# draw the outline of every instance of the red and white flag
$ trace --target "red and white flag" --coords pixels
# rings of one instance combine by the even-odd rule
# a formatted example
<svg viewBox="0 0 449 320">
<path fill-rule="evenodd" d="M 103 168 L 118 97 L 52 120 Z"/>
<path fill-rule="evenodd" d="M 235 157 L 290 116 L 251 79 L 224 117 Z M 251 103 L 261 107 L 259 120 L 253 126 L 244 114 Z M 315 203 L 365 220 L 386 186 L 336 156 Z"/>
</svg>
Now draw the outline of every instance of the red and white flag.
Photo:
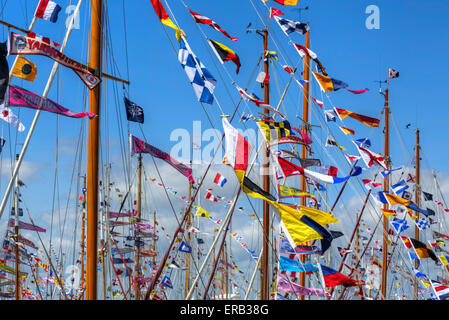
<svg viewBox="0 0 449 320">
<path fill-rule="evenodd" d="M 365 148 L 356 145 L 363 160 L 369 169 L 372 165 L 376 164 L 380 166 L 386 170 L 388 170 L 386 165 L 385 160 L 380 154 L 376 154 Z"/>
<path fill-rule="evenodd" d="M 302 58 L 304 58 L 305 55 L 308 55 L 311 59 L 315 60 L 318 58 L 316 53 L 309 49 L 303 46 L 298 44 L 294 44 L 294 46 L 297 51 L 301 57 Z"/>
<path fill-rule="evenodd" d="M 220 200 L 211 193 L 212 189 L 208 189 L 205 197 L 207 199 L 214 202 L 219 202 Z"/>
<path fill-rule="evenodd" d="M 272 18 L 276 16 L 283 15 L 285 14 L 280 10 L 275 8 L 270 7 L 270 18 Z"/>
<path fill-rule="evenodd" d="M 294 74 L 294 69 L 291 67 L 287 65 L 284 65 L 282 66 L 284 70 L 290 74 Z"/>
<path fill-rule="evenodd" d="M 312 100 L 314 100 L 317 105 L 321 108 L 323 108 L 323 104 L 324 104 L 322 101 L 318 100 L 312 96 L 311 95 Z"/>
<path fill-rule="evenodd" d="M 38 35 L 35 33 L 31 31 L 29 31 L 27 35 L 27 37 L 35 39 L 39 41 L 41 41 L 47 44 L 55 47 L 59 47 L 60 45 L 60 44 L 53 41 L 51 41 L 51 39 L 47 37 L 45 37 Z"/>
<path fill-rule="evenodd" d="M 40 1 L 37 8 L 35 13 L 35 17 L 43 19 L 52 22 L 56 22 L 58 18 L 58 15 L 62 8 L 56 3 L 52 1 L 48 0 L 40 0 Z"/>
<path fill-rule="evenodd" d="M 366 179 L 361 180 L 363 181 L 365 187 L 369 190 L 373 189 L 374 188 L 382 186 L 382 183 L 378 183 L 371 181 L 373 180 Z"/>
<path fill-rule="evenodd" d="M 211 19 L 200 14 L 196 13 L 189 9 L 189 11 L 192 15 L 193 18 L 196 23 L 200 23 L 205 24 L 210 26 L 216 30 L 222 33 L 227 37 L 233 41 L 237 41 L 239 39 L 236 37 L 232 37 Z"/>
<path fill-rule="evenodd" d="M 355 165 L 353 164 L 357 162 L 355 161 L 357 161 L 362 157 L 358 156 L 357 156 L 345 154 L 345 156 L 348 161 L 350 165 Z"/>
</svg>

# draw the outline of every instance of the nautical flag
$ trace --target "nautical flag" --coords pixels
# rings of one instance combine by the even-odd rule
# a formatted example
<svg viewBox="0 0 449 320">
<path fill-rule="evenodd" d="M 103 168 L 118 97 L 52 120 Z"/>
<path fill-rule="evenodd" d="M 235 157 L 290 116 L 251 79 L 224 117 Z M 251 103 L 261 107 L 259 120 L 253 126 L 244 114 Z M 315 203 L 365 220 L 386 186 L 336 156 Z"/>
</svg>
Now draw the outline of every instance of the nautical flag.
<svg viewBox="0 0 449 320">
<path fill-rule="evenodd" d="M 299 189 L 292 187 L 290 187 L 278 185 L 278 193 L 279 199 L 292 198 L 310 197 L 316 201 L 316 199 L 314 195 L 308 192 L 302 191 Z"/>
<path fill-rule="evenodd" d="M 255 81 L 262 84 L 269 84 L 269 74 L 268 74 L 263 71 L 261 71 L 256 78 L 256 80 Z"/>
<path fill-rule="evenodd" d="M 393 185 L 392 186 L 392 191 L 397 195 L 398 195 L 404 191 L 409 188 L 409 187 L 404 180 L 401 180 L 401 181 Z"/>
<path fill-rule="evenodd" d="M 287 258 L 283 256 L 279 256 L 279 267 L 280 271 L 299 272 L 311 273 L 319 271 L 318 270 L 318 269 L 314 264 L 310 263 L 303 263 L 299 261 Z"/>
<path fill-rule="evenodd" d="M 449 298 L 449 287 L 445 285 L 439 283 L 435 281 L 431 281 L 431 283 L 434 289 L 439 300 L 445 300 Z"/>
<path fill-rule="evenodd" d="M 411 242 L 409 237 L 404 236 L 400 236 L 401 239 L 405 247 L 408 249 L 412 248 L 413 246 Z"/>
<path fill-rule="evenodd" d="M 279 15 L 284 15 L 284 14 L 281 10 L 274 8 L 270 7 L 270 18 L 272 18 Z"/>
<path fill-rule="evenodd" d="M 349 134 L 354 135 L 355 133 L 356 132 L 352 129 L 347 128 L 345 127 L 339 126 L 339 127 L 344 134 L 347 135 Z"/>
<path fill-rule="evenodd" d="M 232 37 L 217 24 L 212 20 L 209 18 L 197 13 L 192 11 L 193 10 L 188 9 L 194 19 L 195 22 L 205 24 L 210 26 L 214 29 L 222 33 L 227 37 L 233 41 L 237 41 L 238 39 L 239 38 L 233 37 Z"/>
<path fill-rule="evenodd" d="M 255 117 L 252 115 L 246 113 L 242 113 L 240 120 L 240 122 L 247 122 L 247 121 L 252 119 L 255 120 Z"/>
<path fill-rule="evenodd" d="M 439 259 L 443 265 L 444 266 L 448 266 L 449 264 L 449 256 L 443 255 L 441 255 L 437 257 L 439 258 Z"/>
<path fill-rule="evenodd" d="M 394 78 L 398 78 L 399 76 L 399 72 L 390 68 L 388 70 L 388 78 L 390 79 Z"/>
<path fill-rule="evenodd" d="M 224 186 L 224 185 L 227 181 L 227 179 L 219 173 L 217 173 L 215 177 L 213 182 L 218 185 L 222 187 Z"/>
<path fill-rule="evenodd" d="M 324 113 L 326 122 L 336 122 L 337 115 L 335 111 L 332 109 L 330 110 L 324 110 Z"/>
<path fill-rule="evenodd" d="M 35 64 L 23 57 L 19 55 L 12 71 L 12 75 L 23 79 L 32 82 L 34 81 L 37 75 L 37 68 Z"/>
<path fill-rule="evenodd" d="M 309 178 L 324 183 L 328 184 L 332 184 L 341 183 L 347 180 L 351 177 L 354 177 L 360 175 L 362 171 L 360 167 L 355 167 L 354 172 L 350 175 L 346 177 L 335 177 L 308 170 L 298 166 L 285 159 L 281 157 L 276 157 L 278 158 L 278 162 L 285 176 L 287 177 L 291 175 L 304 175 Z"/>
<path fill-rule="evenodd" d="M 282 5 L 292 5 L 292 6 L 296 5 L 299 1 L 300 0 L 273 0 L 276 2 Z M 266 2 L 269 0 L 264 0 L 262 1 Z"/>
<path fill-rule="evenodd" d="M 323 108 L 323 104 L 324 104 L 322 101 L 318 100 L 312 96 L 311 97 L 313 101 L 315 101 L 316 104 L 321 108 Z"/>
<path fill-rule="evenodd" d="M 0 44 L 0 105 L 4 104 L 4 100 L 6 92 L 9 82 L 9 67 L 7 59 L 8 51 L 7 44 L 8 43 L 4 42 Z"/>
<path fill-rule="evenodd" d="M 396 216 L 396 212 L 395 210 L 387 209 L 380 209 L 380 210 L 387 218 L 391 216 Z"/>
<path fill-rule="evenodd" d="M 329 267 L 322 265 L 321 264 L 321 269 L 326 287 L 334 287 L 338 285 L 342 285 L 346 287 L 348 287 L 356 285 L 357 281 L 348 277 Z"/>
<path fill-rule="evenodd" d="M 186 74 L 190 82 L 193 87 L 194 92 L 199 102 L 207 103 L 208 104 L 212 104 L 214 99 L 213 95 L 215 88 L 216 84 L 216 80 L 208 70 L 202 63 L 186 45 L 183 39 L 180 42 L 180 47 L 178 55 L 178 59 Z"/>
<path fill-rule="evenodd" d="M 391 220 L 390 223 L 393 227 L 397 234 L 402 233 L 400 232 L 404 231 L 410 227 L 407 224 L 406 220 L 402 219 L 400 219 L 394 218 L 392 222 Z"/>
<path fill-rule="evenodd" d="M 4 144 L 5 144 L 6 140 L 2 138 L 0 138 L 0 154 L 2 152 Z"/>
<path fill-rule="evenodd" d="M 447 240 L 449 240 L 449 236 L 438 232 L 432 230 L 432 231 L 434 238 L 441 238 Z"/>
<path fill-rule="evenodd" d="M 292 33 L 296 32 L 303 35 L 304 34 L 308 31 L 310 30 L 310 28 L 308 24 L 294 21 L 276 16 L 274 18 L 282 30 L 287 36 Z"/>
<path fill-rule="evenodd" d="M 338 108 L 334 108 L 334 109 L 338 115 L 341 121 L 342 120 L 349 116 L 350 117 L 370 127 L 378 127 L 381 120 L 358 114 L 344 109 Z"/>
<path fill-rule="evenodd" d="M 224 129 L 225 137 L 226 148 L 225 153 L 225 162 L 233 168 L 240 183 L 242 183 L 248 164 L 250 154 L 251 150 L 251 147 L 244 137 L 233 127 L 232 127 L 227 118 L 223 118 L 222 123 Z"/>
<path fill-rule="evenodd" d="M 433 199 L 433 195 L 429 193 L 423 191 L 422 193 L 423 193 L 425 201 L 432 201 Z"/>
<path fill-rule="evenodd" d="M 40 18 L 54 23 L 58 20 L 58 15 L 62 8 L 56 3 L 52 1 L 46 0 L 40 0 L 40 1 L 37 8 L 35 13 L 35 17 Z"/>
<path fill-rule="evenodd" d="M 295 71 L 294 70 L 291 66 L 285 65 L 282 66 L 284 70 L 290 74 L 294 74 Z"/>
<path fill-rule="evenodd" d="M 363 138 L 361 139 L 357 139 L 353 141 L 356 145 L 364 148 L 368 148 L 371 147 L 371 141 L 367 138 Z"/>
<path fill-rule="evenodd" d="M 177 34 L 181 33 L 182 32 L 183 33 L 172 21 L 166 11 L 160 0 L 151 0 L 154 9 L 156 14 L 161 22 L 163 24 L 167 26 L 176 30 Z"/>
<path fill-rule="evenodd" d="M 334 177 L 336 177 L 338 172 L 338 168 L 330 165 L 321 165 L 318 169 L 318 170 L 320 173 Z"/>
<path fill-rule="evenodd" d="M 430 258 L 436 262 L 437 263 L 438 263 L 438 259 L 434 252 L 424 243 L 416 239 L 410 238 L 409 238 L 415 249 L 417 255 L 421 258 Z"/>
<path fill-rule="evenodd" d="M 205 194 L 205 199 L 207 199 L 214 202 L 219 202 L 220 200 L 220 199 L 216 197 L 211 193 L 212 189 L 208 189 L 206 195 Z"/>
<path fill-rule="evenodd" d="M 325 145 L 326 147 L 331 146 L 336 146 L 342 150 L 346 151 L 346 148 L 343 147 L 339 145 L 333 137 L 328 136 L 326 140 Z"/>
<path fill-rule="evenodd" d="M 166 274 L 162 280 L 161 284 L 169 288 L 173 288 L 172 283 L 170 279 Z"/>
<path fill-rule="evenodd" d="M 428 212 L 427 216 L 430 216 L 433 215 L 431 216 L 435 215 L 435 211 L 431 210 L 433 209 L 427 208 L 426 207 L 427 214 Z"/>
<path fill-rule="evenodd" d="M 197 206 L 196 206 L 198 209 L 195 215 L 195 216 L 206 217 L 206 218 L 210 218 L 210 213 L 201 207 Z"/>
<path fill-rule="evenodd" d="M 239 93 L 244 100 L 249 100 L 254 103 L 259 107 L 261 108 L 265 108 L 272 112 L 277 113 L 281 118 L 285 119 L 285 116 L 280 112 L 274 108 L 269 104 L 262 101 L 253 95 L 251 95 L 237 85 L 235 85 L 236 88 Z"/>
<path fill-rule="evenodd" d="M 428 220 L 424 218 L 420 218 L 419 220 L 415 221 L 416 226 L 421 230 L 427 230 L 425 229 L 430 228 L 430 224 Z"/>
<path fill-rule="evenodd" d="M 382 171 L 380 172 L 384 178 L 386 177 L 394 171 L 396 171 L 402 169 L 402 167 L 398 167 L 400 168 L 395 168 L 390 170 L 384 171 Z"/>
<path fill-rule="evenodd" d="M 369 191 L 370 190 L 374 188 L 382 186 L 382 183 L 378 183 L 374 182 L 371 180 L 367 179 L 363 179 L 362 182 L 364 183 L 365 189 L 366 187 Z"/>
<path fill-rule="evenodd" d="M 130 136 L 131 149 L 133 153 L 147 153 L 168 163 L 182 174 L 190 180 L 188 181 L 194 183 L 194 180 L 192 176 L 192 170 L 163 151 L 158 149 L 155 147 L 131 135 Z"/>
<path fill-rule="evenodd" d="M 231 61 L 235 63 L 237 67 L 236 72 L 236 74 L 238 74 L 241 66 L 240 60 L 237 54 L 232 50 L 226 46 L 216 41 L 209 39 L 208 40 L 208 41 L 216 54 L 221 63 L 223 64 L 224 62 Z"/>
<path fill-rule="evenodd" d="M 193 252 L 192 251 L 192 247 L 188 245 L 185 241 L 182 241 L 178 250 L 182 252 L 189 253 Z"/>
<path fill-rule="evenodd" d="M 375 154 L 369 150 L 365 148 L 358 146 L 357 147 L 360 155 L 368 168 L 369 168 L 375 164 L 379 165 L 385 169 L 387 169 L 387 168 L 384 157 L 383 157 L 379 154 Z"/>
<path fill-rule="evenodd" d="M 126 110 L 127 120 L 129 121 L 141 123 L 143 124 L 144 122 L 144 115 L 143 108 L 139 106 L 125 97 L 124 96 L 124 101 Z"/>
<path fill-rule="evenodd" d="M 307 288 L 297 284 L 294 282 L 288 280 L 281 276 L 278 276 L 277 283 L 277 290 L 279 291 L 283 291 L 288 293 L 292 293 L 298 296 L 312 296 L 325 297 L 327 294 L 324 289 Z M 283 296 L 282 296 L 278 294 L 276 300 L 284 300 Z"/>
<path fill-rule="evenodd" d="M 268 120 L 260 120 L 262 121 L 257 121 L 257 124 L 260 129 L 264 134 L 265 137 L 268 142 L 270 142 L 277 139 L 289 136 L 294 134 L 291 127 L 289 122 L 288 121 L 276 122 Z"/>
<path fill-rule="evenodd" d="M 22 132 L 25 130 L 25 126 L 21 123 L 18 117 L 12 112 L 10 108 L 4 107 L 2 106 L 4 105 L 0 105 L 0 118 L 9 123 L 20 132 Z"/>
<path fill-rule="evenodd" d="M 412 194 L 410 192 L 406 191 L 404 191 L 401 196 L 403 198 L 407 200 L 410 200 L 412 198 Z"/>
<path fill-rule="evenodd" d="M 199 229 L 192 227 L 187 231 L 189 232 L 194 233 L 198 233 L 201 231 Z"/>
<path fill-rule="evenodd" d="M 309 56 L 313 61 L 315 61 L 318 66 L 319 70 L 323 73 L 323 75 L 327 76 L 327 74 L 323 66 L 318 58 L 316 53 L 309 49 L 301 45 L 297 44 L 293 44 L 298 53 L 301 57 L 302 58 L 304 58 L 305 55 Z"/>
<path fill-rule="evenodd" d="M 348 85 L 342 81 L 340 80 L 334 79 L 324 75 L 314 72 L 313 73 L 313 74 L 319 85 L 322 91 L 326 92 L 337 91 L 340 89 L 348 87 Z"/>
<path fill-rule="evenodd" d="M 362 157 L 358 156 L 357 156 L 345 154 L 345 158 L 346 158 L 350 165 L 353 165 Z"/>
<path fill-rule="evenodd" d="M 408 253 L 410 259 L 413 265 L 414 264 L 416 260 L 417 263 L 417 267 L 421 266 L 420 265 L 420 260 L 418 256 L 414 253 L 410 251 Z M 424 275 L 425 274 L 420 273 L 417 269 L 413 268 L 414 271 L 417 277 Z"/>
<path fill-rule="evenodd" d="M 27 34 L 27 37 L 30 38 L 46 43 L 48 45 L 55 47 L 59 47 L 60 45 L 60 44 L 53 41 L 49 38 L 48 37 L 44 37 L 35 33 L 31 31 L 30 30 Z"/>
</svg>

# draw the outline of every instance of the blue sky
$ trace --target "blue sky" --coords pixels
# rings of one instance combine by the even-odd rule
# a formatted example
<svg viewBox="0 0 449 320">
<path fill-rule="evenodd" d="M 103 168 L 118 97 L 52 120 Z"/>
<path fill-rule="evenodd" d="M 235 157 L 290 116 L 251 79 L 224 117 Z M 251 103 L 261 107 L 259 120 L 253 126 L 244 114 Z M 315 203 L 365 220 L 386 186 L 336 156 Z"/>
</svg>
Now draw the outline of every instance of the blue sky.
<svg viewBox="0 0 449 320">
<path fill-rule="evenodd" d="M 301 12 L 301 21 L 311 23 L 311 49 L 316 53 L 331 77 L 345 81 L 351 89 L 370 88 L 366 94 L 354 95 L 344 90 L 328 93 L 329 98 L 322 97 L 316 83 L 312 79 L 312 95 L 325 101 L 325 108 L 330 109 L 331 105 L 378 118 L 385 102 L 378 92 L 379 86 L 375 81 L 386 79 L 388 67 L 400 71 L 400 77 L 390 81 L 390 106 L 406 148 L 408 158 L 412 156 L 416 127 L 421 130 L 421 146 L 431 168 L 441 173 L 448 173 L 446 160 L 449 156 L 445 131 L 449 111 L 447 110 L 449 94 L 445 87 L 449 63 L 446 58 L 449 47 L 446 33 L 449 28 L 449 23 L 446 17 L 449 7 L 447 1 L 429 0 L 425 5 L 420 1 L 388 1 L 378 0 L 370 2 L 359 0 L 340 1 L 324 0 L 320 1 L 302 0 L 298 7 L 308 6 L 309 10 Z M 126 1 L 126 15 L 123 19 L 122 1 L 108 1 L 109 21 L 112 41 L 108 45 L 113 52 L 120 76 L 131 81 L 130 99 L 144 108 L 145 122 L 141 128 L 149 142 L 168 152 L 176 142 L 170 140 L 171 132 L 180 128 L 192 131 L 193 121 L 201 121 L 203 131 L 211 126 L 201 106 L 196 100 L 186 76 L 177 59 L 178 46 L 172 29 L 167 28 L 172 44 L 168 39 L 148 0 Z M 242 65 L 239 75 L 235 75 L 235 66 L 231 61 L 224 64 L 225 71 L 211 52 L 181 1 L 168 1 L 174 17 L 186 34 L 191 48 L 217 79 L 216 97 L 225 113 L 231 113 L 239 96 L 232 83 L 245 87 L 263 48 L 261 38 L 254 33 L 245 33 L 247 24 L 252 22 L 252 28 L 264 28 L 252 4 L 266 17 L 266 10 L 259 0 L 245 1 L 238 0 L 218 1 L 191 0 L 186 2 L 191 9 L 213 19 L 232 36 L 240 37 L 237 42 L 233 42 L 208 26 L 198 25 L 207 36 L 232 48 L 240 57 Z M 25 159 L 31 169 L 29 187 L 22 192 L 41 214 L 52 210 L 52 195 L 57 141 L 59 148 L 58 169 L 62 205 L 69 188 L 66 181 L 71 177 L 74 160 L 74 149 L 82 121 L 61 117 L 58 124 L 55 114 L 42 114 Z M 111 140 L 110 156 L 114 166 L 121 167 L 119 148 L 119 124 L 127 131 L 128 126 L 134 135 L 141 137 L 141 131 L 135 122 L 127 124 L 122 99 L 121 85 L 115 86 L 105 81 L 102 114 L 103 133 L 107 129 Z M 85 107 L 86 88 L 73 71 L 62 67 L 48 97 L 73 111 L 82 111 Z M 87 64 L 87 43 L 89 31 L 88 0 L 81 6 L 80 29 L 74 30 L 66 50 L 66 56 Z M 25 28 L 29 23 L 37 1 L 17 0 L 6 4 L 2 19 Z M 299 57 L 289 44 L 288 39 L 271 18 L 270 50 L 276 50 L 291 65 L 298 63 Z M 59 4 L 64 8 L 56 24 L 40 20 L 35 27 L 34 31 L 61 43 L 65 30 L 65 7 L 76 2 L 59 0 Z M 12 82 L 41 95 L 53 61 L 45 57 L 31 57 L 32 61 L 38 65 L 38 78 L 33 84 L 15 78 Z M 371 137 L 374 151 L 383 153 L 383 119 L 379 128 L 373 130 L 349 118 L 344 120 L 344 125 L 357 131 L 355 138 Z M 295 116 L 301 116 L 302 104 L 302 92 L 293 86 L 285 101 L 288 117 L 295 126 L 301 126 Z M 2 155 L 4 159 L 12 158 L 25 139 L 26 132 L 18 134 L 6 125 L 2 124 L 8 144 Z M 394 167 L 407 163 L 401 144 L 392 125 L 391 154 Z M 380 30 L 368 30 L 364 24 L 369 15 L 364 12 L 368 5 L 376 5 L 380 10 Z M 347 148 L 352 155 L 356 152 L 349 139 L 341 134 L 335 124 L 330 123 L 332 132 L 339 143 Z M 216 103 L 205 106 L 215 127 L 221 132 L 220 111 Z M 267 5 L 282 9 L 288 19 L 299 20 L 299 12 L 293 8 L 281 6 L 270 0 Z M 28 130 L 35 111 L 24 109 L 16 112 Z M 282 89 L 289 79 L 277 65 L 273 71 L 272 80 L 276 76 Z M 252 78 L 248 90 L 262 96 L 262 91 Z M 108 61 L 105 72 L 118 74 L 110 68 L 111 55 L 109 49 L 104 52 Z M 304 45 L 304 37 L 293 33 L 290 40 Z M 279 94 L 274 84 L 271 104 L 277 105 Z M 347 165 L 340 160 L 337 164 L 343 176 L 347 171 Z M 315 132 L 324 144 L 325 134 L 320 128 Z M 245 108 L 257 115 L 258 109 L 249 103 Z M 2 175 L 1 190 L 5 188 L 9 176 Z M 106 128 L 103 121 L 107 109 L 109 120 Z M 3 40 L 7 39 L 7 29 L 2 27 Z M 318 123 L 316 117 L 312 116 L 313 125 Z M 317 147 L 315 151 L 318 155 L 324 155 Z M 234 123 L 236 127 L 245 129 L 241 124 Z M 319 110 L 313 105 L 314 113 L 318 114 Z M 127 32 L 124 37 L 124 20 Z M 256 128 L 252 122 L 247 127 Z M 411 122 L 411 129 L 404 129 Z M 14 56 L 7 59 L 11 64 Z M 122 173 L 118 168 L 117 178 Z"/>
</svg>

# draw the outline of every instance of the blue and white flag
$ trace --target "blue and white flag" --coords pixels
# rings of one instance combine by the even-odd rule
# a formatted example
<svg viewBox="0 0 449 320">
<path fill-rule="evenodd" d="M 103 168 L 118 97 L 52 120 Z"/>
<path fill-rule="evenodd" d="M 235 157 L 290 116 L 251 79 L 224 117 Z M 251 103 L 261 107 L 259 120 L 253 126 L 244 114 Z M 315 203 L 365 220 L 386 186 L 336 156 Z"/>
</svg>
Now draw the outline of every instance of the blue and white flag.
<svg viewBox="0 0 449 320">
<path fill-rule="evenodd" d="M 216 80 L 201 62 L 187 46 L 183 39 L 180 42 L 180 48 L 178 54 L 178 59 L 186 73 L 192 86 L 198 101 L 203 103 L 212 104 L 214 99 L 213 94 L 216 84 Z"/>
<path fill-rule="evenodd" d="M 310 30 L 310 26 L 308 24 L 294 21 L 276 16 L 274 18 L 282 30 L 287 36 L 292 33 L 296 32 L 303 35 L 304 34 L 308 31 Z"/>
<path fill-rule="evenodd" d="M 424 218 L 420 218 L 419 220 L 415 221 L 416 226 L 421 230 L 427 230 L 425 229 L 430 228 L 430 224 L 428 220 Z"/>
<path fill-rule="evenodd" d="M 337 115 L 335 111 L 332 109 L 330 110 L 324 110 L 324 113 L 326 122 L 336 122 Z"/>
<path fill-rule="evenodd" d="M 360 139 L 354 140 L 354 143 L 358 146 L 363 148 L 367 148 L 371 147 L 371 143 L 369 139 L 367 138 L 364 138 Z"/>
<path fill-rule="evenodd" d="M 398 167 L 400 168 L 396 168 L 389 170 L 380 172 L 384 178 L 386 177 L 394 171 L 396 171 L 402 169 L 402 167 Z"/>
<path fill-rule="evenodd" d="M 420 260 L 418 256 L 414 253 L 410 251 L 409 250 L 408 254 L 413 266 L 415 264 L 415 260 L 417 263 L 418 268 L 420 265 Z M 423 276 L 425 274 L 420 273 L 417 269 L 412 269 L 414 270 L 417 277 Z"/>
<path fill-rule="evenodd" d="M 401 180 L 401 181 L 393 185 L 392 186 L 392 191 L 397 195 L 401 194 L 403 192 L 410 187 L 406 184 L 405 180 Z"/>
<path fill-rule="evenodd" d="M 185 241 L 183 241 L 180 246 L 178 250 L 182 252 L 189 253 L 193 252 L 192 251 L 192 247 L 188 245 Z"/>
<path fill-rule="evenodd" d="M 58 15 L 62 8 L 56 3 L 52 1 L 46 0 L 40 0 L 40 1 L 37 8 L 35 13 L 35 17 L 43 19 L 52 22 L 56 22 L 58 18 Z"/>
<path fill-rule="evenodd" d="M 162 280 L 161 284 L 169 288 L 173 288 L 173 287 L 172 283 L 170 279 L 166 274 Z"/>
<path fill-rule="evenodd" d="M 319 270 L 318 269 L 314 264 L 310 263 L 303 263 L 299 261 L 286 258 L 287 257 L 280 256 L 279 261 L 279 270 L 281 271 L 298 272 L 316 272 Z"/>
<path fill-rule="evenodd" d="M 390 223 L 396 232 L 398 234 L 405 230 L 409 228 L 406 221 L 407 220 L 394 218 L 392 222 L 391 220 Z"/>
</svg>

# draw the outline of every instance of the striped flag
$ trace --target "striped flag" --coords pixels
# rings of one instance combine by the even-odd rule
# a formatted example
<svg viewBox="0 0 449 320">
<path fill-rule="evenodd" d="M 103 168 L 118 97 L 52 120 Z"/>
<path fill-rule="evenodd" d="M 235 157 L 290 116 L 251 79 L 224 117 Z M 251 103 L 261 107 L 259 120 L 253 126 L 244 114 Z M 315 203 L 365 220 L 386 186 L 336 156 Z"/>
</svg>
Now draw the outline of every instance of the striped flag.
<svg viewBox="0 0 449 320">
<path fill-rule="evenodd" d="M 205 197 L 207 199 L 214 202 L 219 202 L 220 200 L 211 193 L 212 189 L 208 189 Z"/>
<path fill-rule="evenodd" d="M 222 33 L 227 37 L 233 41 L 237 41 L 239 39 L 235 37 L 232 37 L 211 19 L 193 11 L 189 9 L 188 9 L 191 14 L 193 18 L 196 23 L 200 23 L 205 24 L 210 26 L 216 30 Z"/>
<path fill-rule="evenodd" d="M 58 15 L 62 8 L 56 3 L 52 1 L 48 0 L 40 0 L 40 1 L 37 8 L 35 13 L 35 17 L 40 18 L 54 23 L 58 20 Z"/>
<path fill-rule="evenodd" d="M 217 173 L 217 175 L 215 177 L 213 182 L 218 185 L 222 187 L 224 186 L 224 185 L 227 181 L 227 179 L 219 173 Z"/>
</svg>

